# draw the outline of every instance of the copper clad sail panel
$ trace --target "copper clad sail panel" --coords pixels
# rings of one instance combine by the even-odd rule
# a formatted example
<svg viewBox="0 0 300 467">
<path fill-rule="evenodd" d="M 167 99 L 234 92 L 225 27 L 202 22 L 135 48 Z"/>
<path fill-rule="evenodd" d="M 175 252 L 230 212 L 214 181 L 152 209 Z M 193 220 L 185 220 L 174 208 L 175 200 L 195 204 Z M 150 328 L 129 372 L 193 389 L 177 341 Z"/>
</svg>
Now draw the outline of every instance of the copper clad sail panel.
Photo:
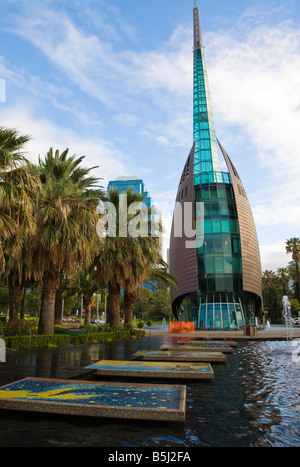
<svg viewBox="0 0 300 467">
<path fill-rule="evenodd" d="M 183 222 L 182 223 L 182 237 L 174 237 L 174 225 L 175 219 L 173 214 L 173 218 L 170 241 L 170 254 L 169 263 L 170 273 L 178 280 L 178 288 L 171 287 L 171 298 L 173 303 L 175 299 L 181 296 L 198 291 L 198 280 L 196 248 L 186 248 L 186 242 L 192 240 L 192 238 L 187 238 L 184 233 Z M 194 144 L 190 153 L 184 168 L 177 193 L 176 202 L 181 204 L 183 213 L 184 210 L 184 203 L 194 203 L 194 174 L 193 170 L 194 166 L 194 158 L 195 146 Z M 193 225 L 193 229 L 195 229 L 195 225 Z"/>
<path fill-rule="evenodd" d="M 233 164 L 221 144 L 219 143 L 222 152 L 230 174 L 236 201 L 240 231 L 242 258 L 243 288 L 244 291 L 251 292 L 262 298 L 262 279 L 260 254 L 256 230 L 252 211 L 242 183 L 238 174 Z"/>
</svg>

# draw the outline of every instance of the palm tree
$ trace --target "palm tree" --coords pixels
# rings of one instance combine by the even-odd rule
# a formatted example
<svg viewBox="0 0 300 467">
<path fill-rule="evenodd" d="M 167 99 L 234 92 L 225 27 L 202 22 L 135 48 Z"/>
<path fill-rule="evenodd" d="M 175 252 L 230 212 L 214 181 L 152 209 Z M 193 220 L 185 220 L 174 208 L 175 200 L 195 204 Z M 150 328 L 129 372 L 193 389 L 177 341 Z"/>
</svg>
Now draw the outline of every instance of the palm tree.
<svg viewBox="0 0 300 467">
<path fill-rule="evenodd" d="M 134 192 L 129 188 L 126 192 L 127 199 L 126 212 L 121 213 L 122 207 L 121 195 L 118 190 L 113 189 L 108 193 L 107 200 L 115 209 L 114 232 L 102 239 L 99 253 L 95 262 L 97 280 L 100 287 L 107 287 L 108 291 L 107 302 L 107 321 L 112 327 L 115 323 L 119 324 L 120 320 L 120 293 L 123 288 L 133 293 L 137 283 L 136 277 L 141 277 L 141 271 L 148 267 L 154 257 L 150 245 L 154 243 L 154 238 L 139 236 L 128 235 L 130 224 L 135 218 L 128 208 L 135 203 L 141 203 L 144 199 L 143 195 Z M 147 229 L 146 236 L 148 232 L 148 209 L 147 212 Z M 148 257 L 146 260 L 146 251 Z"/>
<path fill-rule="evenodd" d="M 2 241 L 0 240 L 0 267 L 7 281 L 9 290 L 9 324 L 14 325 L 18 318 L 19 307 L 21 299 L 23 282 L 27 280 L 30 276 L 30 271 L 27 266 L 28 244 L 29 246 L 31 236 L 34 232 L 35 228 L 35 223 L 33 215 L 33 195 L 39 183 L 36 177 L 32 174 L 31 167 L 21 151 L 23 145 L 30 140 L 28 136 L 19 136 L 16 130 L 0 128 L 0 226 L 5 224 L 7 228 L 0 229 L 2 233 Z"/>
<path fill-rule="evenodd" d="M 36 211 L 37 232 L 33 244 L 33 254 L 31 260 L 31 265 L 36 276 L 42 280 L 42 300 L 38 334 L 54 334 L 54 317 L 56 292 L 60 284 L 61 277 L 63 273 L 70 277 L 77 270 L 83 267 L 87 267 L 94 259 L 96 245 L 99 241 L 96 231 L 97 216 L 96 209 L 103 193 L 99 187 L 95 188 L 98 179 L 88 174 L 93 168 L 85 168 L 80 165 L 85 157 L 68 156 L 68 148 L 61 155 L 57 150 L 54 154 L 51 147 L 43 162 L 40 158 L 37 170 L 41 183 L 41 189 L 37 196 Z"/>
<path fill-rule="evenodd" d="M 282 286 L 283 290 L 283 294 L 286 295 L 287 293 L 287 287 L 290 279 L 288 269 L 284 267 L 282 267 L 277 269 L 277 275 Z"/>
<path fill-rule="evenodd" d="M 85 310 L 85 318 L 84 325 L 89 325 L 91 317 L 91 307 L 93 295 L 96 293 L 102 293 L 105 291 L 99 288 L 95 276 L 95 270 L 93 266 L 87 269 L 82 269 L 74 274 L 68 284 L 63 288 L 62 295 L 63 298 L 72 296 L 76 295 L 79 299 L 82 297 L 83 301 L 83 306 Z"/>
<path fill-rule="evenodd" d="M 286 253 L 292 253 L 292 259 L 294 260 L 296 269 L 296 296 L 299 301 L 300 299 L 300 282 L 299 271 L 300 251 L 300 239 L 293 237 L 295 238 L 291 238 L 286 241 Z"/>
<path fill-rule="evenodd" d="M 5 264 L 5 260 L 3 247 L 4 243 L 15 234 L 20 223 L 25 222 L 31 209 L 31 202 L 27 189 L 30 176 L 23 166 L 25 159 L 21 150 L 25 144 L 31 139 L 26 135 L 19 135 L 17 130 L 0 127 L 0 274 L 4 272 Z"/>
<path fill-rule="evenodd" d="M 120 229 L 124 228 L 122 222 L 126 223 L 126 232 L 130 230 L 130 224 L 134 219 L 129 208 L 123 220 L 120 217 L 119 208 L 121 203 L 120 194 L 117 190 L 111 190 L 108 195 L 108 200 L 112 203 L 115 208 L 116 215 L 114 236 L 106 236 L 103 240 L 101 246 L 101 250 L 95 264 L 96 268 L 96 274 L 99 283 L 102 287 L 107 286 L 108 290 L 107 309 L 107 322 L 112 326 L 116 323 L 120 323 L 120 293 L 123 288 L 124 294 L 125 315 L 124 319 L 125 323 L 132 323 L 133 308 L 136 298 L 136 290 L 138 285 L 149 280 L 153 277 L 153 266 L 162 264 L 162 260 L 159 253 L 159 241 L 158 237 L 151 235 L 153 227 L 160 231 L 161 225 L 154 225 L 150 221 L 150 212 L 147 208 L 145 213 L 147 217 L 144 221 L 144 229 L 141 235 L 132 235 L 120 236 Z M 134 193 L 128 188 L 126 192 L 127 200 L 127 207 L 130 208 L 134 203 L 140 203 L 144 200 L 144 196 L 139 194 Z M 168 280 L 165 274 L 163 279 Z"/>
<path fill-rule="evenodd" d="M 167 287 L 173 286 L 175 287 L 179 285 L 176 279 L 164 269 L 161 268 L 167 266 L 164 261 L 160 257 L 159 262 L 155 267 L 151 266 L 150 270 L 146 268 L 142 271 L 140 277 L 135 277 L 135 282 L 132 286 L 127 288 L 125 284 L 124 295 L 124 304 L 125 310 L 124 315 L 124 323 L 131 323 L 133 318 L 133 313 L 137 295 L 137 287 L 142 283 L 150 283 L 151 287 L 158 288 L 154 282 L 159 282 Z"/>
<path fill-rule="evenodd" d="M 268 305 L 271 311 L 273 305 L 274 299 L 273 294 L 274 286 L 275 288 L 277 278 L 275 273 L 271 270 L 265 270 L 262 275 L 263 288 L 267 291 L 268 299 Z"/>
</svg>

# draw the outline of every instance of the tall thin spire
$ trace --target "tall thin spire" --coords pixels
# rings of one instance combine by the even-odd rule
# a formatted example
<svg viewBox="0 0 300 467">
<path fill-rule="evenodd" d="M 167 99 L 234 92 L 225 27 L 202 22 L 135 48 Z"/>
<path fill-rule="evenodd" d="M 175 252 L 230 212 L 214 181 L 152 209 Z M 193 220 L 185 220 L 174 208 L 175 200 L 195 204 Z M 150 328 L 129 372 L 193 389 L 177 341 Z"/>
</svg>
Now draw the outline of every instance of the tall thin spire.
<svg viewBox="0 0 300 467">
<path fill-rule="evenodd" d="M 194 13 L 194 49 L 203 48 L 203 44 L 202 37 L 200 22 L 199 15 L 199 11 L 195 0 Z"/>
<path fill-rule="evenodd" d="M 195 184 L 200 184 L 199 180 L 205 180 L 213 178 L 217 180 L 217 175 L 213 175 L 221 172 L 220 165 L 218 146 L 215 130 L 209 87 L 201 29 L 199 15 L 199 11 L 195 0 L 194 13 L 194 120 L 193 129 L 195 148 L 194 168 Z"/>
</svg>

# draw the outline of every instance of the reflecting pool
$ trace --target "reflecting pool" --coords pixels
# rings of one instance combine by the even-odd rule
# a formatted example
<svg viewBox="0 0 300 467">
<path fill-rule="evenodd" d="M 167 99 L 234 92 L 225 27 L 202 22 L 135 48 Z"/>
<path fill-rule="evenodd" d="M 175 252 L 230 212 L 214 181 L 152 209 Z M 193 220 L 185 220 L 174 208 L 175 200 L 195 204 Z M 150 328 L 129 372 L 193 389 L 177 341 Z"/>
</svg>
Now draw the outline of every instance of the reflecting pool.
<svg viewBox="0 0 300 467">
<path fill-rule="evenodd" d="M 215 375 L 214 381 L 186 381 L 187 391 L 186 420 L 184 424 L 119 420 L 78 418 L 0 411 L 0 446 L 61 447 L 167 447 L 279 447 L 300 446 L 300 356 L 300 341 L 249 341 L 239 343 L 233 354 L 227 355 L 227 363 L 212 364 Z M 156 350 L 163 344 L 175 343 L 176 339 L 171 336 L 164 336 L 84 346 L 74 346 L 68 348 L 7 352 L 6 363 L 0 363 L 0 386 L 30 376 L 50 378 L 73 378 L 88 372 L 83 368 L 100 359 L 128 360 L 139 349 Z M 154 382 L 147 379 L 147 384 Z"/>
</svg>

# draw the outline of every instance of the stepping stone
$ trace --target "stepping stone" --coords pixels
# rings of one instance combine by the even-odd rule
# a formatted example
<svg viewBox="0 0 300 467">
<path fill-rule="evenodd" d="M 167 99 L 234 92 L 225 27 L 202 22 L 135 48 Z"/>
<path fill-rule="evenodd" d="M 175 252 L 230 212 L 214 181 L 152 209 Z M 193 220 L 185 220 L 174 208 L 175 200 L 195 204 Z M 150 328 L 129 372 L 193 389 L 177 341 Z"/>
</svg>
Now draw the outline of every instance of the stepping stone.
<svg viewBox="0 0 300 467">
<path fill-rule="evenodd" d="M 125 361 L 102 360 L 86 367 L 88 369 L 95 370 L 94 374 L 102 376 L 140 377 L 149 378 L 165 378 L 188 379 L 214 379 L 214 373 L 210 364 L 208 363 L 159 362 Z"/>
<path fill-rule="evenodd" d="M 134 357 L 146 361 L 173 361 L 178 362 L 182 361 L 189 362 L 227 362 L 227 357 L 223 353 L 219 352 L 197 352 L 171 351 L 166 350 L 164 351 L 153 351 L 141 350 L 132 355 Z"/>
<path fill-rule="evenodd" d="M 163 345 L 159 348 L 162 350 L 172 350 L 188 352 L 192 351 L 197 352 L 216 352 L 227 353 L 231 353 L 235 350 L 231 347 L 226 345 L 212 345 L 214 344 L 208 345 L 195 345 L 184 344 L 176 346 L 170 345 Z"/>
<path fill-rule="evenodd" d="M 125 383 L 91 382 L 83 381 L 34 378 L 26 378 L 0 388 L 0 409 L 28 412 L 38 412 L 46 414 L 53 414 L 79 416 L 164 421 L 185 421 L 186 394 L 186 386 L 168 385 L 133 384 Z"/>
<path fill-rule="evenodd" d="M 191 345 L 226 345 L 231 347 L 235 347 L 239 344 L 237 342 L 229 340 L 228 341 L 220 339 L 221 340 L 217 340 L 195 339 L 181 339 L 176 342 L 181 345 L 186 345 L 184 344 Z"/>
</svg>

